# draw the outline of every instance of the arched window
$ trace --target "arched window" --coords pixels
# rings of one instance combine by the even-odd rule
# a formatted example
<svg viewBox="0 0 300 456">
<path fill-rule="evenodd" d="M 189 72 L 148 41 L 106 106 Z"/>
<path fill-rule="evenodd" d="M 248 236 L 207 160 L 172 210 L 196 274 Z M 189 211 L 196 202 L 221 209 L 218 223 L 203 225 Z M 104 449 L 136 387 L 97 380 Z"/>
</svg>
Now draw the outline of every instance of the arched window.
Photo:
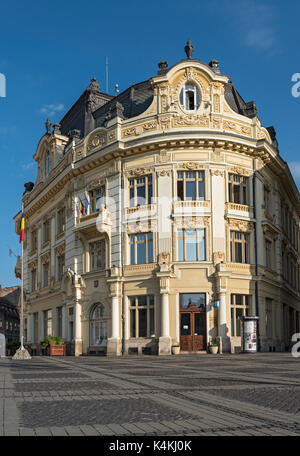
<svg viewBox="0 0 300 456">
<path fill-rule="evenodd" d="M 107 336 L 108 324 L 109 318 L 106 306 L 100 303 L 95 304 L 91 311 L 90 316 L 90 346 L 107 346 Z"/>
<path fill-rule="evenodd" d="M 182 89 L 180 93 L 180 103 L 182 107 L 185 111 L 193 112 L 197 111 L 200 105 L 201 99 L 200 92 L 196 86 L 192 84 L 186 84 Z"/>
<path fill-rule="evenodd" d="M 45 155 L 45 176 L 46 178 L 49 174 L 50 170 L 50 155 L 48 150 Z"/>
</svg>

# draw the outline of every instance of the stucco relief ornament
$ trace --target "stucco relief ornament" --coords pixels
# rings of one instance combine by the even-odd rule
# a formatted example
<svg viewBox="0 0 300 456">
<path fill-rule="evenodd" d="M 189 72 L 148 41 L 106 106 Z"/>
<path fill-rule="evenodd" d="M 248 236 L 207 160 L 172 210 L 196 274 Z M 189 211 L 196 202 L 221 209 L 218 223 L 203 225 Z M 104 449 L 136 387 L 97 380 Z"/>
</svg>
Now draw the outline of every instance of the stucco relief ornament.
<svg viewBox="0 0 300 456">
<path fill-rule="evenodd" d="M 98 147 L 102 147 L 106 142 L 106 134 L 104 133 L 97 133 L 90 139 L 88 143 L 87 150 L 90 151 Z"/>
<path fill-rule="evenodd" d="M 225 256 L 223 252 L 214 252 L 213 255 L 213 263 L 215 267 L 218 263 L 224 262 Z"/>
<path fill-rule="evenodd" d="M 160 252 L 158 259 L 158 263 L 159 265 L 164 264 L 170 264 L 170 261 L 171 257 L 170 252 L 162 252 L 161 254 Z"/>
</svg>

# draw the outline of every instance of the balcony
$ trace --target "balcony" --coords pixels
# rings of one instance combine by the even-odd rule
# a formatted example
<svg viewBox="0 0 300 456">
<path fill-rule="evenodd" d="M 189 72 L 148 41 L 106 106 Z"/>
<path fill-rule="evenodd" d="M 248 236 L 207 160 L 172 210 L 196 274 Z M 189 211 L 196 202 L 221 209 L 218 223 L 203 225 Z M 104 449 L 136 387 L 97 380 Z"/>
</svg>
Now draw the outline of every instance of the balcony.
<svg viewBox="0 0 300 456">
<path fill-rule="evenodd" d="M 235 203 L 230 202 L 226 203 L 226 215 L 227 215 L 240 218 L 253 218 L 253 208 L 252 206 L 244 205 L 236 203 Z"/>
</svg>

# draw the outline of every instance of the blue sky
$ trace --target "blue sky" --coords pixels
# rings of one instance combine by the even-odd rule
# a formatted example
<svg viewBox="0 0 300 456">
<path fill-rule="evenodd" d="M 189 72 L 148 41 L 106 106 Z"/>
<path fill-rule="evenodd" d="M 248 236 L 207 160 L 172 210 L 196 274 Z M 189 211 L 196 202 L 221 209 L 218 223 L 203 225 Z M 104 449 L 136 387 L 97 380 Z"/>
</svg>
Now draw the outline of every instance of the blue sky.
<svg viewBox="0 0 300 456">
<path fill-rule="evenodd" d="M 109 57 L 109 92 L 113 94 L 115 82 L 119 84 L 120 92 L 135 82 L 143 81 L 156 74 L 158 62 L 165 58 L 170 66 L 185 57 L 183 49 L 187 39 L 191 39 L 195 47 L 194 56 L 207 64 L 211 59 L 219 59 L 222 73 L 231 77 L 237 88 L 246 101 L 254 100 L 258 106 L 260 119 L 265 126 L 275 125 L 282 157 L 291 165 L 296 182 L 300 186 L 299 129 L 300 99 L 292 96 L 292 75 L 300 72 L 299 24 L 300 4 L 297 0 L 220 0 L 180 2 L 175 0 L 111 2 L 97 1 L 17 1 L 1 3 L 0 54 L 0 72 L 5 75 L 7 83 L 7 98 L 0 98 L 0 139 L 2 187 L 2 200 L 0 232 L 0 285 L 7 286 L 20 283 L 14 276 L 15 257 L 8 257 L 9 248 L 19 255 L 21 246 L 14 232 L 13 216 L 19 211 L 24 182 L 35 181 L 37 168 L 32 158 L 39 140 L 45 131 L 44 122 L 48 115 L 53 123 L 60 120 L 65 112 L 81 94 L 89 83 L 91 77 L 96 77 L 105 92 L 105 57 Z"/>
</svg>

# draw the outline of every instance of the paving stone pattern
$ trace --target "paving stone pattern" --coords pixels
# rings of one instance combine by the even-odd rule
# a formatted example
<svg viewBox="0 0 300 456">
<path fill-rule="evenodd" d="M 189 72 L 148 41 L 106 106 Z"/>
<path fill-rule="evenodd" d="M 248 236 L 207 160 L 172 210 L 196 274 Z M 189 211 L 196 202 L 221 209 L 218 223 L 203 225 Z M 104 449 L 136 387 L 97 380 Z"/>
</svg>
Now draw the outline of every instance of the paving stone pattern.
<svg viewBox="0 0 300 456">
<path fill-rule="evenodd" d="M 14 361 L 8 358 L 0 359 L 0 436 L 40 436 L 131 435 L 176 436 L 203 435 L 267 435 L 300 435 L 300 359 L 296 359 L 287 353 L 261 353 L 254 355 L 182 355 L 166 357 L 151 356 L 116 358 L 97 357 L 63 358 L 36 357 L 26 361 Z"/>
</svg>

